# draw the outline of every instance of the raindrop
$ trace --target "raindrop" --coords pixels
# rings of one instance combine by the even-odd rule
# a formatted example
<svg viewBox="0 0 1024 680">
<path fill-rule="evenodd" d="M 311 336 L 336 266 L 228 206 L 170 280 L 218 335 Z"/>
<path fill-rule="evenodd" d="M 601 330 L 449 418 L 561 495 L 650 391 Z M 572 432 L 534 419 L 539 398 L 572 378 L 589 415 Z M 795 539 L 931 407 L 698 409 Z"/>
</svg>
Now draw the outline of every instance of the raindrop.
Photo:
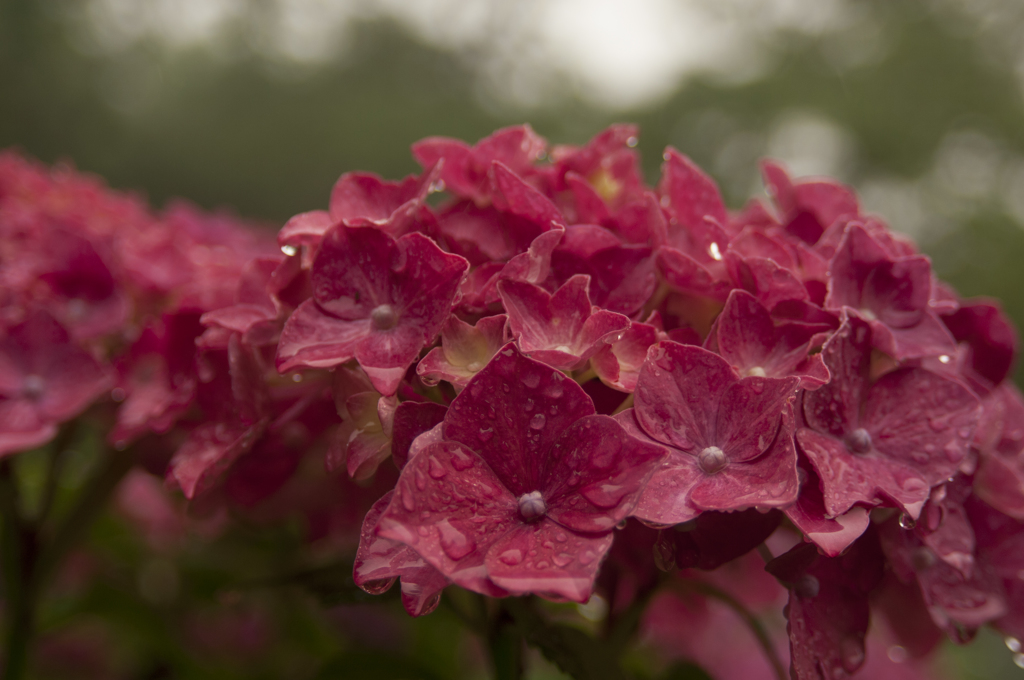
<svg viewBox="0 0 1024 680">
<path fill-rule="evenodd" d="M 116 402 L 122 402 L 126 397 L 126 393 L 124 389 L 118 387 L 111 390 L 111 399 Z"/>
<path fill-rule="evenodd" d="M 1017 653 L 1013 655 L 1013 662 L 1020 668 L 1024 668 L 1024 653 Z"/>
<path fill-rule="evenodd" d="M 907 660 L 909 655 L 906 649 L 899 645 L 891 645 L 887 651 L 887 655 L 892 662 L 897 663 L 903 663 Z"/>
<path fill-rule="evenodd" d="M 548 385 L 544 392 L 547 397 L 551 399 L 560 399 L 563 395 L 564 390 L 562 385 L 560 383 L 560 379 Z"/>
<path fill-rule="evenodd" d="M 550 566 L 548 562 L 543 560 L 536 563 L 535 567 L 542 570 L 547 568 Z"/>
<path fill-rule="evenodd" d="M 414 472 L 414 479 L 416 488 L 421 491 L 425 490 L 427 486 L 427 481 L 424 475 L 421 470 L 417 469 Z"/>
<path fill-rule="evenodd" d="M 626 144 L 629 148 L 633 148 L 637 146 L 638 140 L 636 136 L 631 136 L 626 139 Z"/>
<path fill-rule="evenodd" d="M 938 358 L 939 361 L 944 364 L 948 364 L 951 360 L 951 358 L 947 355 L 940 355 Z"/>
<path fill-rule="evenodd" d="M 527 398 L 525 403 L 524 406 L 524 410 L 528 412 L 532 411 L 534 407 L 534 403 L 533 399 L 529 398 Z"/>
<path fill-rule="evenodd" d="M 529 424 L 529 427 L 534 430 L 541 430 L 545 426 L 546 420 L 545 416 L 539 413 L 534 415 Z"/>
<path fill-rule="evenodd" d="M 911 530 L 915 528 L 917 524 L 916 520 L 908 514 L 904 512 L 900 514 L 898 522 L 901 528 L 905 530 Z"/>
<path fill-rule="evenodd" d="M 504 392 L 508 393 L 510 390 L 510 386 L 506 383 L 502 383 L 502 387 Z"/>
<path fill-rule="evenodd" d="M 428 463 L 428 472 L 431 477 L 438 480 L 444 478 L 448 472 L 436 457 L 430 457 Z"/>
<path fill-rule="evenodd" d="M 292 375 L 292 381 L 296 383 L 298 383 L 302 382 L 303 378 L 302 374 L 297 373 Z"/>
<path fill-rule="evenodd" d="M 474 463 L 473 457 L 471 455 L 459 448 L 455 448 L 451 450 L 451 465 L 458 471 L 463 471 L 473 467 Z"/>
<path fill-rule="evenodd" d="M 401 497 L 402 505 L 405 509 L 405 510 L 410 512 L 415 510 L 415 500 L 412 493 L 410 491 L 407 486 L 401 486 Z"/>
<path fill-rule="evenodd" d="M 558 532 L 555 537 L 556 541 L 561 542 L 566 542 L 567 540 L 567 535 L 563 532 Z"/>
<path fill-rule="evenodd" d="M 499 560 L 505 564 L 510 566 L 514 566 L 518 564 L 522 561 L 523 556 L 521 551 L 517 549 L 511 549 L 503 552 L 499 555 Z"/>
<path fill-rule="evenodd" d="M 537 373 L 529 372 L 524 374 L 521 378 L 522 383 L 529 389 L 533 389 L 537 388 L 540 382 L 540 377 Z"/>
<path fill-rule="evenodd" d="M 297 249 L 294 245 L 285 245 L 281 246 L 282 253 L 289 257 L 293 256 L 297 253 Z"/>
<path fill-rule="evenodd" d="M 717 242 L 713 242 L 708 246 L 708 251 L 710 255 L 714 260 L 719 261 L 723 259 L 719 246 Z"/>
<path fill-rule="evenodd" d="M 1014 653 L 1020 653 L 1022 649 L 1022 645 L 1019 639 L 1012 636 L 1008 636 L 1004 639 L 1004 643 L 1009 650 Z"/>
<path fill-rule="evenodd" d="M 481 443 L 485 443 L 489 441 L 493 436 L 493 428 L 488 427 L 486 428 L 481 428 L 478 433 L 478 437 Z"/>
<path fill-rule="evenodd" d="M 863 642 L 855 637 L 849 636 L 843 638 L 840 644 L 840 648 L 841 660 L 844 670 L 850 673 L 856 672 L 863 664 L 865 660 L 865 652 Z"/>
<path fill-rule="evenodd" d="M 457 561 L 463 559 L 475 549 L 475 544 L 471 539 L 453 526 L 447 520 L 443 520 L 437 525 L 440 536 L 440 544 L 445 553 L 452 559 Z"/>
<path fill-rule="evenodd" d="M 556 405 L 552 405 L 549 410 L 550 414 L 553 416 L 557 415 L 558 411 L 558 406 Z"/>
<path fill-rule="evenodd" d="M 581 565 L 587 565 L 593 562 L 596 557 L 596 555 L 593 551 L 589 550 L 585 550 L 578 556 L 578 560 Z"/>
</svg>

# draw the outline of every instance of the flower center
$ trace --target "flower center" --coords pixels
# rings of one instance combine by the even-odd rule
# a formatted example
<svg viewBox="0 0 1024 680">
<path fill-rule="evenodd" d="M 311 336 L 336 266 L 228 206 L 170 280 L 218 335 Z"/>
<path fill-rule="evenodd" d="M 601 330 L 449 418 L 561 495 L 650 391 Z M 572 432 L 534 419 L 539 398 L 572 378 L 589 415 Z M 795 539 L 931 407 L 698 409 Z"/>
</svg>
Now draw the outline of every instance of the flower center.
<svg viewBox="0 0 1024 680">
<path fill-rule="evenodd" d="M 25 377 L 23 384 L 22 391 L 23 395 L 29 399 L 37 399 L 42 396 L 45 389 L 45 380 L 39 375 L 32 374 Z"/>
<path fill-rule="evenodd" d="M 764 368 L 760 366 L 755 366 L 750 368 L 745 371 L 745 377 L 757 377 L 762 378 L 767 377 L 766 372 Z"/>
<path fill-rule="evenodd" d="M 375 330 L 389 330 L 393 328 L 397 325 L 398 315 L 395 309 L 390 304 L 382 304 L 372 310 L 370 317 L 372 325 Z"/>
<path fill-rule="evenodd" d="M 845 442 L 849 450 L 854 453 L 861 454 L 866 453 L 872 449 L 872 441 L 870 433 L 865 428 L 859 428 L 847 434 Z"/>
<path fill-rule="evenodd" d="M 725 467 L 728 461 L 723 451 L 719 447 L 711 446 L 702 450 L 698 456 L 698 463 L 702 471 L 708 474 L 713 474 L 719 471 Z"/>
<path fill-rule="evenodd" d="M 520 514 L 524 521 L 531 522 L 543 517 L 547 511 L 547 505 L 540 491 L 535 491 L 522 495 L 518 500 Z"/>
</svg>

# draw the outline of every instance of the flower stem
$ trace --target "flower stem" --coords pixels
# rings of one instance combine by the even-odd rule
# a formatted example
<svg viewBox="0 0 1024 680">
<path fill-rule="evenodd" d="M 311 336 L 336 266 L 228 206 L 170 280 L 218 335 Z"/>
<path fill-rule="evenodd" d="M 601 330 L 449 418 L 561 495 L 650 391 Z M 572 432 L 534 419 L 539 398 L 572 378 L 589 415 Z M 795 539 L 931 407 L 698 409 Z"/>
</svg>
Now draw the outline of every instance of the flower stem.
<svg viewBox="0 0 1024 680">
<path fill-rule="evenodd" d="M 35 569 L 37 558 L 37 538 L 35 530 L 25 519 L 20 511 L 17 486 L 10 459 L 0 460 L 0 514 L 3 518 L 3 528 L 2 541 L 5 594 L 6 641 L 3 677 L 7 680 L 19 680 L 25 673 L 34 625 L 34 603 L 36 587 Z"/>
</svg>

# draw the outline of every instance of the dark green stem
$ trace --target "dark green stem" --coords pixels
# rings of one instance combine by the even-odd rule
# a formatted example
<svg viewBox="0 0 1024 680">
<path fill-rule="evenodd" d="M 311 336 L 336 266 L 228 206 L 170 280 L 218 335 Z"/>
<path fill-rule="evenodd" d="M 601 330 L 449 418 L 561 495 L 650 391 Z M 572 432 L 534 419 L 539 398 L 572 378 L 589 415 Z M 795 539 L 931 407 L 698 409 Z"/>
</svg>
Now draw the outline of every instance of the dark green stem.
<svg viewBox="0 0 1024 680">
<path fill-rule="evenodd" d="M 133 447 L 123 451 L 110 449 L 104 452 L 103 460 L 100 467 L 89 480 L 80 494 L 52 535 L 52 539 L 43 551 L 38 564 L 39 582 L 45 582 L 61 563 L 66 555 L 104 509 L 111 494 L 136 461 Z"/>
<path fill-rule="evenodd" d="M 34 602 L 38 582 L 35 576 L 37 556 L 37 537 L 33 527 L 26 522 L 20 511 L 18 492 L 10 459 L 3 459 L 0 463 L 0 514 L 3 518 L 3 529 L 2 540 L 5 593 L 6 645 L 4 653 L 4 680 L 19 680 L 25 673 L 34 625 Z"/>
<path fill-rule="evenodd" d="M 487 642 L 489 653 L 496 680 L 521 680 L 524 672 L 524 660 L 523 656 L 524 640 L 509 612 L 503 606 L 499 611 L 497 616 L 488 629 Z"/>
</svg>

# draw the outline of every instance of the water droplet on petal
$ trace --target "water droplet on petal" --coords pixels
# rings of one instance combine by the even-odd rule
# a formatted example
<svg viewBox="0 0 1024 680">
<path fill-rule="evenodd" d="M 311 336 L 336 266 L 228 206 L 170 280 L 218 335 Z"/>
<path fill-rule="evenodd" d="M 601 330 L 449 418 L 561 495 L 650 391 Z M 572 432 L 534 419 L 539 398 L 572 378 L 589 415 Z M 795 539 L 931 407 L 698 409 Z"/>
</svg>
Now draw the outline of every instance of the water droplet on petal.
<svg viewBox="0 0 1024 680">
<path fill-rule="evenodd" d="M 561 568 L 565 567 L 572 562 L 573 558 L 571 554 L 565 553 L 559 553 L 552 558 L 552 560 L 557 567 Z"/>
<path fill-rule="evenodd" d="M 510 566 L 514 566 L 520 563 L 523 558 L 522 552 L 517 549 L 512 549 L 502 552 L 499 556 L 499 560 L 505 564 Z"/>
<path fill-rule="evenodd" d="M 596 555 L 593 551 L 589 550 L 585 550 L 577 557 L 580 564 L 585 566 L 591 563 L 596 559 Z"/>
<path fill-rule="evenodd" d="M 414 479 L 417 490 L 423 491 L 427 488 L 427 481 L 421 470 L 417 469 L 414 472 Z"/>
<path fill-rule="evenodd" d="M 450 558 L 457 561 L 463 559 L 475 549 L 475 545 L 473 541 L 463 533 L 450 524 L 447 520 L 442 520 L 437 526 L 439 534 L 441 547 Z"/>
<path fill-rule="evenodd" d="M 561 542 L 565 542 L 567 539 L 567 535 L 563 532 L 558 532 L 555 537 L 556 541 Z"/>
<path fill-rule="evenodd" d="M 455 470 L 460 471 L 464 471 L 474 466 L 474 457 L 460 448 L 456 448 L 451 451 L 451 463 Z"/>
<path fill-rule="evenodd" d="M 1020 640 L 1012 636 L 1008 636 L 1004 638 L 1004 644 L 1006 645 L 1007 649 L 1014 653 L 1018 653 L 1022 651 L 1022 645 Z"/>
<path fill-rule="evenodd" d="M 917 524 L 913 517 L 906 513 L 901 513 L 898 520 L 900 527 L 906 530 L 911 530 L 915 528 Z"/>
<path fill-rule="evenodd" d="M 530 421 L 529 427 L 534 430 L 541 430 L 545 426 L 546 420 L 545 415 L 538 413 L 533 416 Z"/>
<path fill-rule="evenodd" d="M 1014 663 L 1020 668 L 1024 669 L 1024 653 L 1015 653 L 1012 658 Z"/>
<path fill-rule="evenodd" d="M 401 488 L 401 502 L 406 511 L 412 512 L 416 507 L 413 493 L 407 488 L 409 487 L 403 485 Z"/>
<path fill-rule="evenodd" d="M 494 432 L 492 427 L 488 427 L 486 428 L 481 428 L 478 433 L 478 437 L 481 443 L 485 443 L 492 439 Z"/>
<path fill-rule="evenodd" d="M 844 670 L 850 673 L 856 672 L 863 664 L 865 660 L 865 652 L 863 642 L 855 637 L 847 636 L 842 639 L 840 643 L 840 652 L 841 662 Z"/>
<path fill-rule="evenodd" d="M 531 412 L 534 407 L 534 402 L 532 398 L 527 398 L 525 402 L 523 407 L 526 412 Z"/>
<path fill-rule="evenodd" d="M 531 372 L 526 372 L 521 378 L 522 383 L 529 389 L 533 389 L 537 388 L 540 382 L 540 377 L 537 373 Z"/>
<path fill-rule="evenodd" d="M 483 367 L 482 363 L 478 361 L 472 361 L 466 365 L 466 369 L 471 372 L 475 373 L 480 371 Z"/>
<path fill-rule="evenodd" d="M 289 257 L 294 256 L 298 252 L 296 246 L 286 244 L 286 245 L 281 246 L 282 253 Z"/>
<path fill-rule="evenodd" d="M 448 472 L 438 459 L 431 457 L 428 462 L 428 472 L 431 477 L 438 480 L 444 478 Z"/>
</svg>

